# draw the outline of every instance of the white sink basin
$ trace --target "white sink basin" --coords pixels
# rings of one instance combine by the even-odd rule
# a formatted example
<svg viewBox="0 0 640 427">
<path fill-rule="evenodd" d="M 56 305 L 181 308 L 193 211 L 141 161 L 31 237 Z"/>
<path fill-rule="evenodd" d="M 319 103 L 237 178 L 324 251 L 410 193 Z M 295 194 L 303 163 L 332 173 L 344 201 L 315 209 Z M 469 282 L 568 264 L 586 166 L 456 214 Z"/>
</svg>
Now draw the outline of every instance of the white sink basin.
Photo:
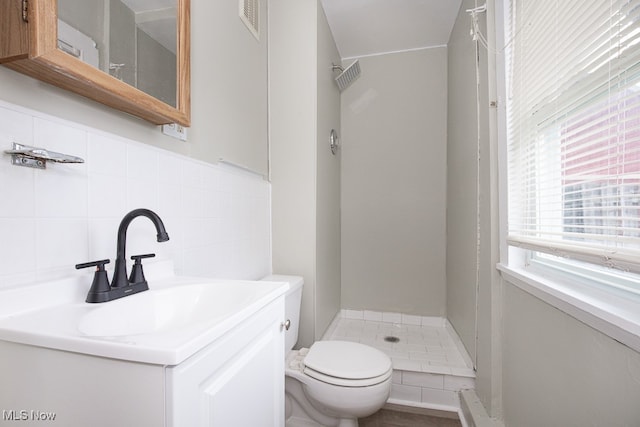
<svg viewBox="0 0 640 427">
<path fill-rule="evenodd" d="M 189 325 L 210 321 L 215 318 L 224 318 L 233 314 L 244 306 L 251 303 L 252 299 L 269 290 L 259 288 L 253 283 L 228 281 L 215 283 L 183 285 L 160 290 L 152 290 L 99 305 L 99 307 L 84 314 L 79 320 L 78 331 L 84 335 L 96 337 L 113 337 L 154 333 L 185 328 Z"/>
<path fill-rule="evenodd" d="M 285 283 L 256 281 L 220 280 L 173 276 L 149 279 L 150 290 L 109 302 L 93 304 L 83 302 L 90 282 L 86 277 L 68 279 L 10 291 L 0 291 L 0 340 L 120 359 L 167 365 L 178 364 L 219 337 L 263 307 L 284 295 L 289 286 Z"/>
</svg>

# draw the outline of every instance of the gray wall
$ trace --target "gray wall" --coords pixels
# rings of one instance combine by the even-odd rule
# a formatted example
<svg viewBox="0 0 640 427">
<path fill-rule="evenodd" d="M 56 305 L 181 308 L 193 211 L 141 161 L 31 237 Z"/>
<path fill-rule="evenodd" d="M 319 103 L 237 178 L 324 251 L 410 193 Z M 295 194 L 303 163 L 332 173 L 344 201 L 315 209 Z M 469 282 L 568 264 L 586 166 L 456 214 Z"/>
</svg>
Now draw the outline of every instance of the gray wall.
<svg viewBox="0 0 640 427">
<path fill-rule="evenodd" d="M 504 297 L 504 419 L 507 427 L 534 427 L 545 426 L 580 427 L 585 426 L 634 427 L 640 424 L 640 354 L 606 336 L 512 285 L 506 283 Z"/>
<path fill-rule="evenodd" d="M 305 279 L 298 346 L 308 346 L 322 335 L 328 324 L 340 308 L 339 211 L 339 158 L 328 155 L 327 139 L 331 128 L 340 129 L 340 110 L 339 95 L 331 79 L 331 62 L 340 59 L 318 0 L 273 0 L 270 5 L 270 148 L 272 191 L 272 221 L 273 269 L 275 273 L 302 275 Z"/>
<path fill-rule="evenodd" d="M 363 309 L 419 315 L 441 316 L 445 314 L 445 248 L 447 72 L 447 47 L 361 58 L 362 76 L 342 94 L 342 307 L 348 309 Z"/>
<path fill-rule="evenodd" d="M 276 0 L 271 2 L 269 11 L 270 29 L 269 37 L 270 49 L 270 146 L 272 197 L 272 245 L 273 271 L 278 274 L 302 275 L 305 281 L 303 295 L 298 344 L 308 346 L 315 340 L 314 323 L 315 315 L 316 257 L 316 224 L 315 165 L 317 152 L 315 144 L 316 66 L 315 35 L 316 9 L 315 2 L 291 0 Z"/>
<path fill-rule="evenodd" d="M 192 56 L 191 68 L 193 85 L 191 93 L 193 110 L 191 134 L 194 142 L 192 153 L 193 157 L 214 163 L 222 158 L 264 175 L 268 175 L 268 127 L 267 32 L 268 1 L 260 1 L 260 41 L 257 41 L 238 16 L 238 3 L 233 1 L 192 0 Z"/>
<path fill-rule="evenodd" d="M 268 170 L 267 129 L 267 48 L 266 43 L 267 21 L 266 1 L 262 2 L 261 20 L 262 36 L 258 43 L 238 17 L 237 3 L 202 0 L 192 0 L 191 15 L 192 125 L 189 131 L 189 141 L 185 143 L 163 135 L 158 127 L 136 118 L 14 72 L 0 66 L 0 99 L 150 144 L 212 163 L 218 161 L 221 157 L 266 175 Z"/>
</svg>

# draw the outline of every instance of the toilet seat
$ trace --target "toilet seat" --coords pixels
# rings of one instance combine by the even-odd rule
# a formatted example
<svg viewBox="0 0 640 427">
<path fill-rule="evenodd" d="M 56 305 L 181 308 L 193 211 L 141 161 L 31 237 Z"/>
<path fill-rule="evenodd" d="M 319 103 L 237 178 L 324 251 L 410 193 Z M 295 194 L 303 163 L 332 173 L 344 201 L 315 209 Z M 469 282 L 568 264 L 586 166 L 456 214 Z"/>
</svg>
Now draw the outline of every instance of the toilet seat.
<svg viewBox="0 0 640 427">
<path fill-rule="evenodd" d="M 344 387 L 363 387 L 375 385 L 383 382 L 389 378 L 393 370 L 390 370 L 386 373 L 380 376 L 371 378 L 361 379 L 345 379 L 326 375 L 309 368 L 305 368 L 303 371 L 305 375 L 329 384 Z"/>
<path fill-rule="evenodd" d="M 359 343 L 344 341 L 318 341 L 311 346 L 303 361 L 304 366 L 303 373 L 318 380 L 334 385 L 346 387 L 363 387 L 378 384 L 389 378 L 392 373 L 392 366 L 390 358 L 382 352 L 374 348 Z"/>
</svg>

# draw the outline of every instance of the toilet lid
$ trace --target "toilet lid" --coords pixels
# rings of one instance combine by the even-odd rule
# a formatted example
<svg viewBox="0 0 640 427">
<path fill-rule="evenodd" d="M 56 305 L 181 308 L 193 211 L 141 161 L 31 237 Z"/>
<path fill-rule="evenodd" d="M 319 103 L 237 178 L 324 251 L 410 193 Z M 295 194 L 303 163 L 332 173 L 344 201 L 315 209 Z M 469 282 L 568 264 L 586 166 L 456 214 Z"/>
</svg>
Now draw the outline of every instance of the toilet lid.
<svg viewBox="0 0 640 427">
<path fill-rule="evenodd" d="M 359 380 L 376 379 L 379 383 L 389 376 L 392 368 L 391 359 L 384 353 L 372 347 L 353 342 L 341 341 L 318 341 L 311 346 L 304 360 L 304 365 L 322 376 L 326 376 L 346 380 Z"/>
</svg>

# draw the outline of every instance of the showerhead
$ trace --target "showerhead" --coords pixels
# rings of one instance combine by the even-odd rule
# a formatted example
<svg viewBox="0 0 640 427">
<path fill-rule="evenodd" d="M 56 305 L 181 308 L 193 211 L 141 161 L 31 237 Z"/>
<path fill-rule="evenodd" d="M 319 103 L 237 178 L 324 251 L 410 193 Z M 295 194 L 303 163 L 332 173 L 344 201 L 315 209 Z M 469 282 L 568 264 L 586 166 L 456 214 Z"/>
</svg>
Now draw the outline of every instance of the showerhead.
<svg viewBox="0 0 640 427">
<path fill-rule="evenodd" d="M 355 60 L 352 64 L 345 69 L 342 69 L 342 67 L 334 65 L 333 70 L 338 70 L 342 72 L 335 79 L 336 83 L 341 93 L 349 86 L 360 76 L 361 71 L 358 60 Z"/>
</svg>

